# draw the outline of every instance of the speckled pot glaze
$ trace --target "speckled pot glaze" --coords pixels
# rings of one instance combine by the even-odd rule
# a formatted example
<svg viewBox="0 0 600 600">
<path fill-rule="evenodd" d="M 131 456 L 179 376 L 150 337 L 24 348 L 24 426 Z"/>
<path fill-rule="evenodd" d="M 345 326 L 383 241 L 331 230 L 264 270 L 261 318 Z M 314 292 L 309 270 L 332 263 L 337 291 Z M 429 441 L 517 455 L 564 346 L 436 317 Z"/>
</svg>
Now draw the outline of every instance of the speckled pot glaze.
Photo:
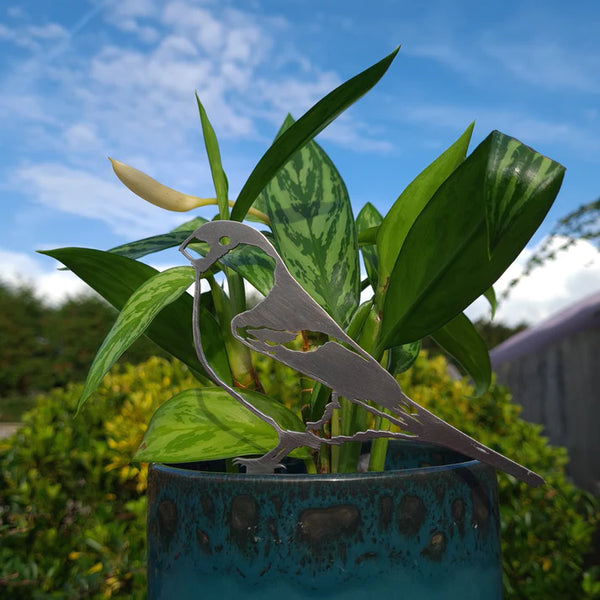
<svg viewBox="0 0 600 600">
<path fill-rule="evenodd" d="M 390 443 L 387 472 L 343 475 L 300 475 L 286 474 L 258 476 L 201 472 L 164 465 L 151 465 L 149 478 L 148 539 L 148 597 L 152 600 L 227 599 L 294 600 L 317 598 L 353 600 L 379 598 L 434 600 L 502 599 L 502 586 L 496 477 L 494 469 L 441 448 L 420 444 Z"/>
</svg>

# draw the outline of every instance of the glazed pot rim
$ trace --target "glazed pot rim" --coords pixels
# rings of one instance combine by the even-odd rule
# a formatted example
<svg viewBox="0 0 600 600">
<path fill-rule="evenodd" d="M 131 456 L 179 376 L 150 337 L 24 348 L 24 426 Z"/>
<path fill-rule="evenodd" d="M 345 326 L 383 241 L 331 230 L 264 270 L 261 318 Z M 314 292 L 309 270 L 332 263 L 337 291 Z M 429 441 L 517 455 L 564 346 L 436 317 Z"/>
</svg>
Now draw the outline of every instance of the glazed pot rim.
<svg viewBox="0 0 600 600">
<path fill-rule="evenodd" d="M 220 480 L 266 482 L 284 481 L 291 482 L 343 482 L 377 480 L 389 478 L 401 478 L 439 474 L 445 472 L 463 469 L 471 470 L 494 470 L 490 466 L 478 460 L 457 454 L 446 448 L 423 442 L 395 442 L 410 447 L 423 446 L 454 454 L 455 458 L 450 462 L 446 464 L 391 469 L 384 471 L 316 474 L 294 473 L 253 474 L 204 471 L 191 468 L 186 468 L 180 463 L 174 464 L 154 462 L 150 463 L 150 468 L 163 474 L 173 476 Z"/>
<path fill-rule="evenodd" d="M 252 482 L 267 481 L 271 482 L 281 480 L 298 482 L 305 481 L 346 481 L 376 479 L 404 477 L 432 474 L 461 469 L 473 470 L 479 466 L 483 468 L 491 468 L 477 460 L 467 460 L 469 461 L 433 466 L 390 470 L 378 472 L 312 474 L 289 474 L 285 473 L 267 474 L 254 474 L 200 471 L 161 463 L 150 463 L 151 469 L 167 474 L 184 477 L 239 480 L 241 478 Z"/>
</svg>

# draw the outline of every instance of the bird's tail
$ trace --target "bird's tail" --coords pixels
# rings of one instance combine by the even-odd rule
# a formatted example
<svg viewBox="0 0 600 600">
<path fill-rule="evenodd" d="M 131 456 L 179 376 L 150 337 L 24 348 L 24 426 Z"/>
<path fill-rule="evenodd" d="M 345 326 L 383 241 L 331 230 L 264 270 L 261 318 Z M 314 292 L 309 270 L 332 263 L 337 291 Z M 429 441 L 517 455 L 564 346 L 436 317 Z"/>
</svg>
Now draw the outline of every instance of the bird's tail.
<svg viewBox="0 0 600 600">
<path fill-rule="evenodd" d="M 541 476 L 501 454 L 491 449 L 440 419 L 419 405 L 418 410 L 418 419 L 423 426 L 418 436 L 420 440 L 447 447 L 457 452 L 490 465 L 511 475 L 533 487 L 546 483 Z"/>
</svg>

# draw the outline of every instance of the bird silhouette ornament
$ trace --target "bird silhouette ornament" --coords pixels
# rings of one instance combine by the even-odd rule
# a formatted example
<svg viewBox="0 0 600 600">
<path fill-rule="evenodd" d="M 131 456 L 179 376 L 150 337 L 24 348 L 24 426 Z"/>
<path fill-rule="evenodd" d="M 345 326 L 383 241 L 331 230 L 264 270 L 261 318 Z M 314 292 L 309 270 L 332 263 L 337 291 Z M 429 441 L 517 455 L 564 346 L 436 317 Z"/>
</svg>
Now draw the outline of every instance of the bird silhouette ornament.
<svg viewBox="0 0 600 600">
<path fill-rule="evenodd" d="M 246 473 L 272 473 L 286 455 L 296 448 L 304 446 L 317 449 L 323 444 L 336 445 L 382 437 L 427 442 L 443 446 L 502 470 L 532 486 L 544 483 L 543 478 L 526 468 L 487 447 L 435 416 L 405 395 L 394 377 L 342 330 L 323 308 L 319 306 L 291 275 L 278 253 L 263 234 L 240 222 L 219 220 L 203 224 L 180 245 L 180 251 L 191 261 L 196 273 L 196 286 L 193 314 L 193 333 L 196 352 L 199 360 L 213 381 L 254 414 L 275 429 L 279 440 L 276 447 L 259 458 L 237 458 L 235 462 L 246 467 Z M 207 361 L 202 346 L 199 323 L 200 279 L 218 260 L 241 244 L 256 246 L 274 260 L 274 284 L 267 296 L 253 308 L 235 316 L 230 323 L 233 336 L 251 349 L 276 359 L 332 389 L 332 397 L 319 421 L 306 423 L 305 431 L 285 430 L 271 417 L 256 408 L 232 387 L 220 379 Z M 333 409 L 339 408 L 339 397 L 344 397 L 377 416 L 383 417 L 403 431 L 364 430 L 351 435 L 340 435 L 324 438 L 315 433 L 331 418 Z M 285 346 L 305 330 L 325 334 L 329 340 L 310 351 L 296 351 Z M 208 243 L 208 251 L 204 257 L 194 258 L 187 249 L 190 243 Z"/>
</svg>

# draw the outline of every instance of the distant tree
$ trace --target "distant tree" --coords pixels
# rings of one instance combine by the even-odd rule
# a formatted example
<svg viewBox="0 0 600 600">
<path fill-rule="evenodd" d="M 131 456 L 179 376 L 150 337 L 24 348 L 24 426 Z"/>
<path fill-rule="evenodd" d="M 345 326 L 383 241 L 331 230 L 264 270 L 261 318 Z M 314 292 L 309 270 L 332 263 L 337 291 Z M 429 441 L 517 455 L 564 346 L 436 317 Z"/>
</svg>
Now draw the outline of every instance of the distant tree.
<svg viewBox="0 0 600 600">
<path fill-rule="evenodd" d="M 49 381 L 41 381 L 44 377 L 41 372 L 48 371 L 45 362 L 47 352 L 43 329 L 43 321 L 46 310 L 28 286 L 15 289 L 0 283 L 0 394 L 5 394 L 11 390 L 22 394 L 27 392 L 34 381 L 40 382 L 43 389 L 48 387 Z"/>
<path fill-rule="evenodd" d="M 46 391 L 54 387 L 84 380 L 96 352 L 117 317 L 117 312 L 97 296 L 85 295 L 68 300 L 56 307 L 47 306 L 37 298 L 30 287 L 24 286 L 15 288 L 0 282 L 0 397 L 17 394 L 25 396 L 35 392 Z M 143 337 L 125 354 L 122 360 L 136 364 L 154 355 L 167 356 L 148 338 Z"/>
</svg>

